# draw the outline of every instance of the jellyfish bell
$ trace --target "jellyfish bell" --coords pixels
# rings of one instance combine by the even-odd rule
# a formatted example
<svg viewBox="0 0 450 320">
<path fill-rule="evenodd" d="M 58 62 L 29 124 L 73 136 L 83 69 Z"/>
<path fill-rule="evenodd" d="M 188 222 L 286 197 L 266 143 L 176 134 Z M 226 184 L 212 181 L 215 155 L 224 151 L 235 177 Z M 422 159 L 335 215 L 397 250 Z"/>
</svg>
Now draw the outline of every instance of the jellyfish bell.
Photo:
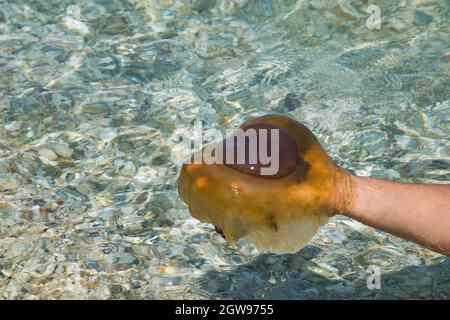
<svg viewBox="0 0 450 320">
<path fill-rule="evenodd" d="M 237 130 L 223 142 L 223 158 L 226 165 L 242 173 L 254 176 L 268 178 L 281 178 L 293 172 L 297 163 L 297 151 L 295 141 L 289 132 L 278 126 L 268 123 L 259 122 L 245 125 Z"/>
<path fill-rule="evenodd" d="M 340 201 L 336 191 L 340 180 L 345 180 L 346 173 L 335 164 L 322 148 L 314 135 L 304 126 L 295 120 L 279 115 L 270 115 L 252 119 L 244 123 L 240 128 L 241 137 L 235 134 L 216 144 L 214 150 L 220 153 L 219 162 L 186 162 L 182 167 L 179 179 L 179 193 L 188 206 L 192 216 L 200 221 L 212 224 L 227 241 L 233 242 L 240 238 L 246 239 L 261 249 L 276 253 L 292 253 L 297 251 L 309 242 L 320 226 L 326 223 L 330 215 L 339 207 L 336 202 Z M 273 163 L 278 158 L 278 166 Z"/>
</svg>

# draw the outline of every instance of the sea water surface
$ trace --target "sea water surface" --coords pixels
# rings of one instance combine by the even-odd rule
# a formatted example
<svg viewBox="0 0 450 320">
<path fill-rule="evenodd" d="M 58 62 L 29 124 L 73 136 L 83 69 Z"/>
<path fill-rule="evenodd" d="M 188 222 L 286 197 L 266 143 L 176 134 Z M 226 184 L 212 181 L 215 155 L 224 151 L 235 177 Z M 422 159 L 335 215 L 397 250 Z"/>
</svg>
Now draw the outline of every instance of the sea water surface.
<svg viewBox="0 0 450 320">
<path fill-rule="evenodd" d="M 180 164 L 172 158 L 171 138 L 175 130 L 189 128 L 195 120 L 201 120 L 205 128 L 235 128 L 248 118 L 269 113 L 287 114 L 308 126 L 339 165 L 357 174 L 408 182 L 444 183 L 450 181 L 450 94 L 449 2 L 445 0 L 352 1 L 260 0 L 44 0 L 40 1 L 0 0 L 0 299 L 179 299 L 237 298 L 264 299 L 399 298 L 450 299 L 450 259 L 419 246 L 340 216 L 331 219 L 305 248 L 293 255 L 260 254 L 249 244 L 230 248 L 211 226 L 193 220 L 177 192 L 177 178 Z M 369 289 L 366 282 L 374 270 L 380 272 L 380 288 Z M 381 22 L 378 29 L 369 23 L 373 17 L 368 5 L 380 8 Z"/>
</svg>

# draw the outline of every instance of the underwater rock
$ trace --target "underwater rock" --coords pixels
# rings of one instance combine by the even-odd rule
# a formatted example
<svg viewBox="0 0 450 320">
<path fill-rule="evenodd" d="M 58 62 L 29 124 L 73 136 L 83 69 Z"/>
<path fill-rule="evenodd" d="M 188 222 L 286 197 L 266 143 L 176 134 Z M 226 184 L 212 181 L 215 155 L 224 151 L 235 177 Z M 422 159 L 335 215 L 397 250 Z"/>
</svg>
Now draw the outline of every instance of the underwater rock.
<svg viewBox="0 0 450 320">
<path fill-rule="evenodd" d="M 99 137 L 104 143 L 109 142 L 113 140 L 117 135 L 117 130 L 113 128 L 105 128 L 99 132 Z"/>
<path fill-rule="evenodd" d="M 73 155 L 73 151 L 69 146 L 68 144 L 63 143 L 59 143 L 52 146 L 52 150 L 59 156 L 68 158 L 72 156 Z"/>
<path fill-rule="evenodd" d="M 429 23 L 433 20 L 433 17 L 421 11 L 416 10 L 414 14 L 414 24 L 417 25 L 421 26 L 425 25 Z"/>
<path fill-rule="evenodd" d="M 4 129 L 9 132 L 11 132 L 19 130 L 21 127 L 21 123 L 18 121 L 13 121 L 4 125 Z"/>
<path fill-rule="evenodd" d="M 56 153 L 52 150 L 47 148 L 43 148 L 38 151 L 39 155 L 51 161 L 56 160 L 58 157 Z"/>
</svg>

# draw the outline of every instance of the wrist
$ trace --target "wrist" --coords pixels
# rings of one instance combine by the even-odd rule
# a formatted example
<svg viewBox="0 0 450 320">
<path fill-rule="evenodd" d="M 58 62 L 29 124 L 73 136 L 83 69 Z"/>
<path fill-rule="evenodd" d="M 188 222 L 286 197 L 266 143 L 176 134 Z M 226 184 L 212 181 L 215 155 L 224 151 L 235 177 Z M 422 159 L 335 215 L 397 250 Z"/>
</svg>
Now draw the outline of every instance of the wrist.
<svg viewBox="0 0 450 320">
<path fill-rule="evenodd" d="M 337 214 L 345 215 L 347 216 L 351 213 L 355 195 L 355 187 L 357 183 L 358 177 L 349 173 L 345 170 L 341 168 L 336 166 L 333 176 L 333 188 L 330 193 L 329 200 L 329 206 L 330 210 L 328 210 L 330 216 L 333 216 Z"/>
</svg>

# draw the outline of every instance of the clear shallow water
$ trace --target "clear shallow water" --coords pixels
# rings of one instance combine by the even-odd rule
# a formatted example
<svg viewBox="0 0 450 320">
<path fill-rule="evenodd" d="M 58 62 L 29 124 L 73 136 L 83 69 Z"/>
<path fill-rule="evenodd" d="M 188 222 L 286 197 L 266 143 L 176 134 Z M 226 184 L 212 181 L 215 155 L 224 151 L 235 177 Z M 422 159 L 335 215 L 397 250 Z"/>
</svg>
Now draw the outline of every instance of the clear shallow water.
<svg viewBox="0 0 450 320">
<path fill-rule="evenodd" d="M 2 298 L 102 298 L 282 298 L 297 299 L 320 298 L 450 298 L 450 259 L 340 216 L 332 219 L 306 247 L 294 255 L 257 254 L 250 245 L 230 249 L 211 227 L 189 218 L 188 210 L 178 197 L 176 187 L 178 164 L 171 161 L 171 135 L 176 129 L 189 127 L 193 120 L 201 119 L 206 127 L 236 127 L 247 118 L 273 112 L 285 113 L 309 126 L 338 164 L 358 174 L 404 181 L 439 182 L 450 181 L 449 16 L 448 1 L 380 1 L 382 25 L 380 30 L 367 29 L 365 6 L 358 1 L 157 1 L 0 1 L 0 294 Z M 368 290 L 366 284 L 370 264 L 381 268 L 381 290 Z"/>
</svg>

